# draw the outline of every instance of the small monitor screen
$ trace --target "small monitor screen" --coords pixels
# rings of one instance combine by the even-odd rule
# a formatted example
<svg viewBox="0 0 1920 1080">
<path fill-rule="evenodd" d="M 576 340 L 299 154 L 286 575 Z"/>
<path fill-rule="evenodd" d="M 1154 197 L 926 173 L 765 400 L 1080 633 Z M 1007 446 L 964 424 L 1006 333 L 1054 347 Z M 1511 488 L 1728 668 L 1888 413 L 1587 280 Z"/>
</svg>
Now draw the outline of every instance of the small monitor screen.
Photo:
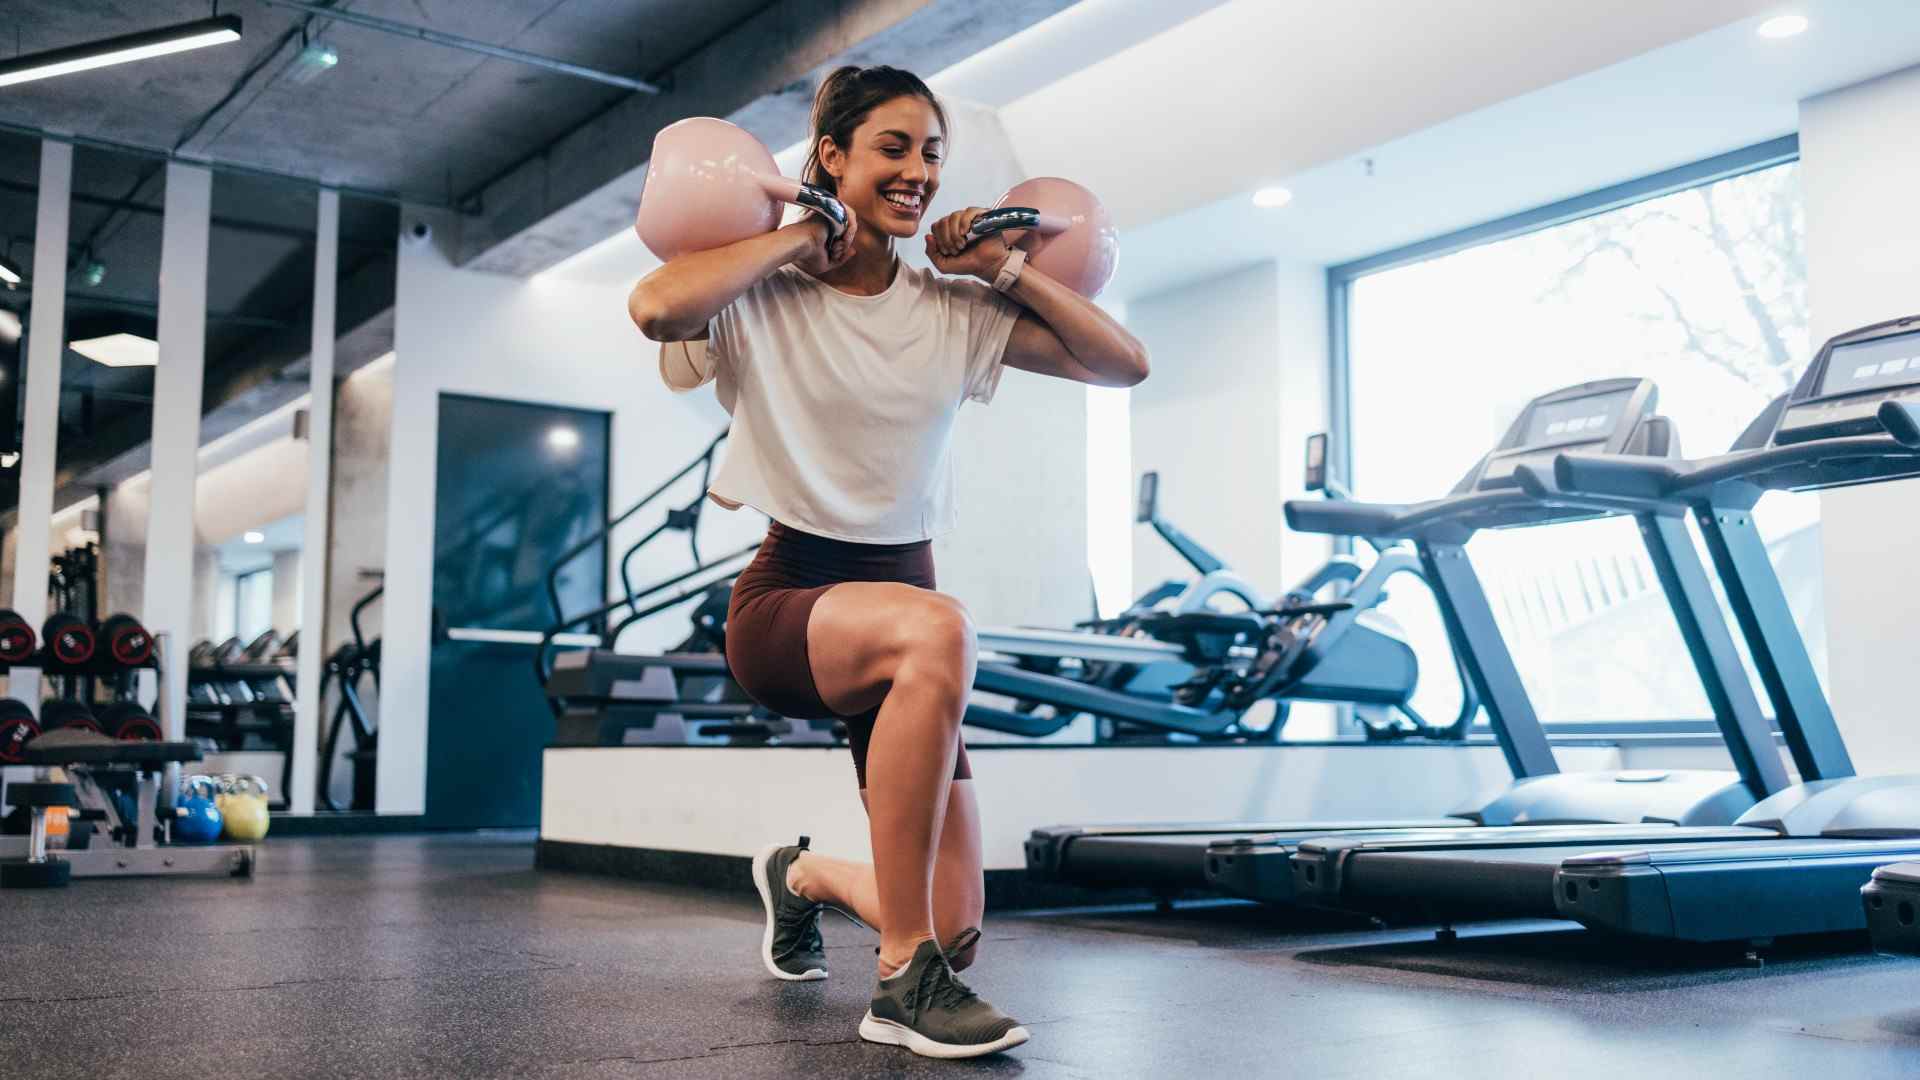
<svg viewBox="0 0 1920 1080">
<path fill-rule="evenodd" d="M 1621 418 L 1620 413 L 1631 395 L 1631 391 L 1621 391 L 1536 406 L 1531 410 L 1525 435 L 1525 445 L 1536 446 L 1575 442 L 1599 441 L 1611 433 Z"/>
<path fill-rule="evenodd" d="M 1833 351 L 1819 392 L 1823 395 L 1845 394 L 1876 388 L 1920 382 L 1920 331 L 1835 347 Z"/>
</svg>

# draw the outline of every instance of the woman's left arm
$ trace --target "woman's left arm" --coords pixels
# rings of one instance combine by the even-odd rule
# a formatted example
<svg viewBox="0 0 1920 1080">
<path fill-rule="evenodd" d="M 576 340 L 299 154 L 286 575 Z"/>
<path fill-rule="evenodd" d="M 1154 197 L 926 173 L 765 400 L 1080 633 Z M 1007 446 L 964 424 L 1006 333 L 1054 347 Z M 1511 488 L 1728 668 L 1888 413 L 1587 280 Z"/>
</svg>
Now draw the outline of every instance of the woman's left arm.
<svg viewBox="0 0 1920 1080">
<path fill-rule="evenodd" d="M 1004 294 L 1024 308 L 1009 337 L 1004 357 L 1006 366 L 1099 386 L 1125 387 L 1139 384 L 1150 373 L 1147 348 L 1102 308 L 1029 264 Z M 999 236 L 988 236 L 967 247 L 964 234 L 981 208 L 969 208 L 944 217 L 928 232 L 927 253 L 940 271 L 951 274 L 972 274 L 991 285 L 1011 249 Z"/>
</svg>

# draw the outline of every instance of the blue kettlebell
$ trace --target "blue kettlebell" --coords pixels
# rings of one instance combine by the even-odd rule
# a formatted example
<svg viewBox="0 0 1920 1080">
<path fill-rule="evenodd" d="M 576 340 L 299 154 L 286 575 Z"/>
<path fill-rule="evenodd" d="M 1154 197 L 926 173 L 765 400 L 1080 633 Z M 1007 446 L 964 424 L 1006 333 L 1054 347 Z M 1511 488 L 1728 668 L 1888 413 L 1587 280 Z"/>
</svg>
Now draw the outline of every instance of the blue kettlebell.
<svg viewBox="0 0 1920 1080">
<path fill-rule="evenodd" d="M 176 801 L 172 836 L 176 843 L 211 843 L 220 837 L 223 825 L 223 816 L 213 797 L 217 789 L 213 780 L 205 776 L 192 776 L 183 781 L 180 796 Z"/>
</svg>

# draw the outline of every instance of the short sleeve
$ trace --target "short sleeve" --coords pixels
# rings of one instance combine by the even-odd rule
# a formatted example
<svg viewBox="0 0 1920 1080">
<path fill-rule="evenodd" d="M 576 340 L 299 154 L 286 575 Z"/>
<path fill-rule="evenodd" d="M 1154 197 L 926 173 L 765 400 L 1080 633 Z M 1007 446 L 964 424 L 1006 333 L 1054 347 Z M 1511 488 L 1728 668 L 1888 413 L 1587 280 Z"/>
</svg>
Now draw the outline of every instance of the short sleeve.
<svg viewBox="0 0 1920 1080">
<path fill-rule="evenodd" d="M 965 398 L 984 404 L 992 400 L 1004 369 L 1004 355 L 1012 330 L 1022 311 L 1020 306 L 982 283 L 968 280 L 945 279 L 957 324 L 964 325 L 966 366 Z"/>
<path fill-rule="evenodd" d="M 677 393 L 688 392 L 699 388 L 714 378 L 716 355 L 709 349 L 709 339 L 696 339 L 687 341 L 670 341 L 660 343 L 659 369 L 662 379 L 669 389 Z"/>
</svg>

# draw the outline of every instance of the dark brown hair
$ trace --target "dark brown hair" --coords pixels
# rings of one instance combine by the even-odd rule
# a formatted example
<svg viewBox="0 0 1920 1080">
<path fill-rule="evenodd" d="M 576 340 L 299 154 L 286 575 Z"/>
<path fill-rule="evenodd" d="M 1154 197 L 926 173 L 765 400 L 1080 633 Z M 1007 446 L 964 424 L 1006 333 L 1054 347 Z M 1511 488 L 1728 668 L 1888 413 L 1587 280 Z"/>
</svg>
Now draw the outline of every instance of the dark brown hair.
<svg viewBox="0 0 1920 1080">
<path fill-rule="evenodd" d="M 820 139 L 827 136 L 843 149 L 850 147 L 853 133 L 875 108 L 898 97 L 917 96 L 927 101 L 933 109 L 944 133 L 948 127 L 947 115 L 929 87 L 917 76 L 904 70 L 884 65 L 865 67 L 846 65 L 831 72 L 821 84 L 813 106 L 811 147 L 802 173 L 802 181 L 837 192 L 837 180 L 825 171 L 820 159 Z"/>
</svg>

